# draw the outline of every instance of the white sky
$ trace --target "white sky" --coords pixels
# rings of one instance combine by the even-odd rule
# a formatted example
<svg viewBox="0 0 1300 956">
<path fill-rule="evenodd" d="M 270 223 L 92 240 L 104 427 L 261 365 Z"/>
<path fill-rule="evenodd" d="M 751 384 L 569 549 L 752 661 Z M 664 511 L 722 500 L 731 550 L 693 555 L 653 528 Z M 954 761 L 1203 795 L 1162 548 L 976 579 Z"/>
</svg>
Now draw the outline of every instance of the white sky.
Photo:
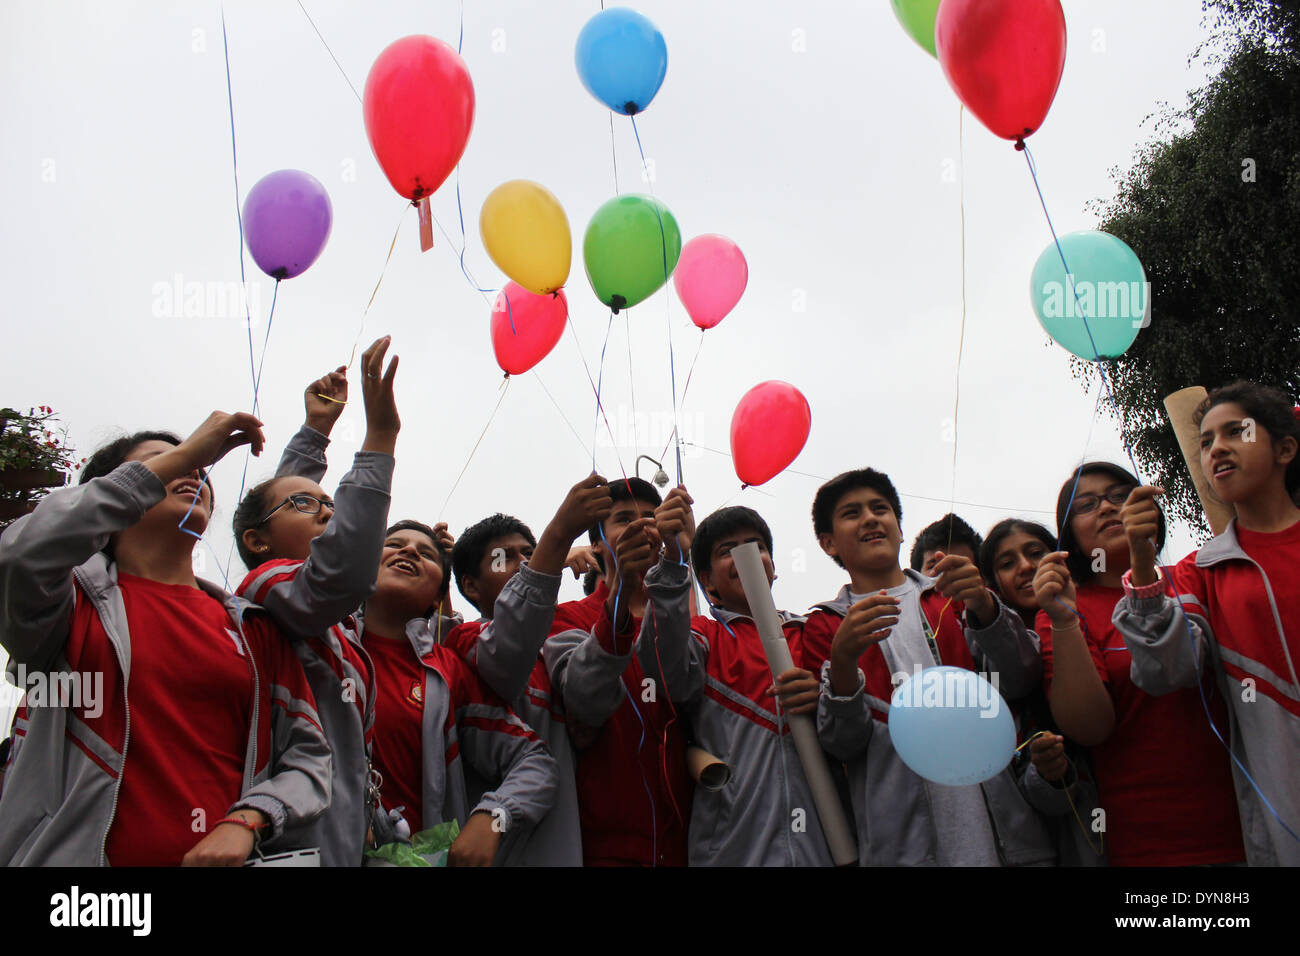
<svg viewBox="0 0 1300 956">
<path fill-rule="evenodd" d="M 1090 424 L 1095 399 L 1069 377 L 1067 356 L 1038 327 L 1027 296 L 1030 268 L 1050 237 L 1023 157 L 967 115 L 964 158 L 967 309 L 955 480 L 944 421 L 952 416 L 960 309 L 959 185 L 957 101 L 935 61 L 914 45 L 885 3 L 641 1 L 636 6 L 662 29 L 670 53 L 666 82 L 638 125 L 656 174 L 653 189 L 676 215 L 685 238 L 718 231 L 738 242 L 750 262 L 750 286 L 736 310 L 707 336 L 681 415 L 683 435 L 702 446 L 726 451 L 732 408 L 748 387 L 772 377 L 792 381 L 811 400 L 813 433 L 793 469 L 823 478 L 864 464 L 888 471 L 903 495 L 905 543 L 958 499 L 957 511 L 982 531 L 1013 512 L 1051 523 L 1057 488 L 1082 456 L 1125 460 L 1112 422 Z M 157 284 L 237 282 L 239 262 L 219 3 L 9 1 L 0 10 L 2 157 L 0 257 L 8 296 L 2 404 L 54 406 L 82 455 L 125 429 L 166 427 L 187 435 L 212 410 L 251 407 L 248 342 L 238 315 L 156 317 Z M 488 339 L 489 304 L 468 284 L 446 239 L 420 254 L 414 211 L 409 211 L 362 342 L 389 331 L 402 361 L 397 383 L 402 430 L 391 517 L 450 521 L 454 533 L 496 509 L 518 514 L 539 534 L 567 488 L 590 470 L 595 400 L 570 332 L 534 374 L 517 377 L 445 512 L 440 509 L 491 411 L 501 380 Z M 334 205 L 334 233 L 317 264 L 281 288 L 261 390 L 269 453 L 250 467 L 249 484 L 266 476 L 300 420 L 303 386 L 347 359 L 403 206 L 369 151 L 360 106 L 296 3 L 230 0 L 227 11 L 241 197 L 268 171 L 300 167 L 324 182 Z M 594 376 L 608 314 L 589 289 L 581 262 L 581 236 L 593 211 L 614 194 L 609 112 L 582 88 L 572 58 L 576 36 L 598 2 L 468 2 L 464 14 L 464 54 L 476 87 L 477 115 L 460 173 L 471 273 L 492 289 L 505 281 L 483 250 L 476 223 L 483 197 L 506 179 L 533 178 L 559 196 L 577 246 L 567 291 L 581 347 Z M 1062 85 L 1044 127 L 1030 140 L 1054 222 L 1061 233 L 1096 225 L 1084 203 L 1114 193 L 1108 169 L 1127 167 L 1160 100 L 1178 103 L 1205 75 L 1188 57 L 1204 34 L 1199 2 L 1068 2 L 1069 51 Z M 670 290 L 617 318 L 605 366 L 604 400 L 621 447 L 600 436 L 597 467 L 611 479 L 641 451 L 659 457 L 671 429 L 667 326 L 671 323 L 681 387 L 699 336 Z M 808 511 L 818 480 L 790 472 L 743 494 L 726 456 L 687 447 L 683 469 L 700 517 L 728 501 L 758 508 L 775 532 L 778 605 L 798 610 L 835 593 L 845 577 L 816 547 Z M 358 91 L 377 53 L 402 35 L 427 32 L 456 45 L 460 8 L 456 2 L 304 2 Z M 214 468 L 219 511 L 208 538 L 224 563 L 243 452 Z M 364 428 L 358 387 L 333 442 L 327 489 L 347 470 Z M 646 192 L 628 118 L 614 118 L 620 189 Z M 455 192 L 450 182 L 432 200 L 436 217 L 458 239 Z M 259 350 L 272 283 L 246 260 L 262 312 L 255 335 Z M 1174 535 L 1171 558 L 1193 546 L 1186 534 Z M 570 578 L 561 597 L 581 596 Z"/>
</svg>

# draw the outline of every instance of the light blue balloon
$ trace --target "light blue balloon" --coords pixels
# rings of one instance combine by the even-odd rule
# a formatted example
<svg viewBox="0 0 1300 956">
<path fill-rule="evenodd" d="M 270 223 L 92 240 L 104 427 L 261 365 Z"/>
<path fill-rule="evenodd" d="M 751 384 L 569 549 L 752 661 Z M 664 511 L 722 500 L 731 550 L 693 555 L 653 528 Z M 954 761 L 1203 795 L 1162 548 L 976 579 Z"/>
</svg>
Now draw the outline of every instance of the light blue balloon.
<svg viewBox="0 0 1300 956">
<path fill-rule="evenodd" d="M 577 40 L 575 55 L 577 71 L 586 90 L 616 112 L 632 116 L 646 109 L 658 91 L 666 75 L 667 51 L 663 36 L 650 20 L 629 8 L 617 7 L 598 12 L 586 23 Z"/>
<path fill-rule="evenodd" d="M 1118 237 L 1092 229 L 1060 236 L 1061 252 L 1051 242 L 1038 258 L 1031 276 L 1031 301 L 1041 326 L 1057 343 L 1082 359 L 1116 358 L 1124 354 L 1150 319 L 1150 295 L 1143 266 L 1134 251 Z M 1063 251 L 1073 281 L 1068 281 L 1060 257 Z"/>
<path fill-rule="evenodd" d="M 928 668 L 902 682 L 892 696 L 887 727 L 895 750 L 908 767 L 927 780 L 949 786 L 973 785 L 991 778 L 1008 765 L 1015 753 L 1015 728 L 1010 709 L 996 689 L 980 675 L 963 668 L 945 666 Z"/>
</svg>

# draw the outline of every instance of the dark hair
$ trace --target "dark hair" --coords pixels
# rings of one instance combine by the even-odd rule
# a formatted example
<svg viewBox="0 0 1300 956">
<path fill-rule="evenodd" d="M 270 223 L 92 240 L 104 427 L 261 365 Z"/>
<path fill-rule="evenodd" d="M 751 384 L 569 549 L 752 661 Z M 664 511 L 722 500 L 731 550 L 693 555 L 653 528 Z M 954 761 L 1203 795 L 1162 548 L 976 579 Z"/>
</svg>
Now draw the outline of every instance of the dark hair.
<svg viewBox="0 0 1300 956">
<path fill-rule="evenodd" d="M 773 548 L 773 539 L 769 526 L 757 512 L 745 506 L 730 506 L 715 511 L 699 523 L 691 549 L 691 560 L 697 574 L 708 572 L 711 567 L 712 551 L 718 540 L 740 531 L 750 530 L 759 533 L 770 555 Z"/>
<path fill-rule="evenodd" d="M 256 485 L 247 492 L 235 511 L 232 520 L 232 526 L 237 550 L 242 561 L 251 571 L 265 560 L 252 551 L 243 540 L 243 533 L 258 526 L 257 523 L 271 506 L 270 490 L 280 476 L 275 476 Z"/>
<path fill-rule="evenodd" d="M 458 589 L 475 608 L 481 609 L 465 592 L 465 579 L 477 576 L 480 572 L 481 562 L 488 552 L 488 548 L 493 540 L 517 534 L 523 537 L 531 547 L 536 547 L 536 540 L 529 527 L 517 518 L 501 513 L 496 513 L 470 526 L 457 538 L 451 554 L 453 571 Z"/>
<path fill-rule="evenodd" d="M 1266 430 L 1274 442 L 1292 436 L 1300 446 L 1300 422 L 1296 418 L 1294 404 L 1286 393 L 1278 389 L 1243 380 L 1212 390 L 1194 412 L 1193 422 L 1199 428 L 1206 414 L 1217 405 L 1231 403 L 1239 405 L 1247 415 Z M 1300 453 L 1289 464 L 1285 473 L 1284 481 L 1287 492 L 1293 496 L 1300 487 Z"/>
<path fill-rule="evenodd" d="M 451 576 L 448 572 L 450 563 L 449 555 L 439 540 L 433 529 L 424 523 L 415 520 L 408 519 L 397 522 L 385 530 L 385 539 L 400 531 L 409 530 L 420 532 L 429 538 L 433 545 L 443 572 L 443 578 L 438 595 L 438 604 L 448 594 L 450 586 Z M 427 613 L 432 614 L 437 605 Z"/>
<path fill-rule="evenodd" d="M 921 570 L 926 552 L 942 550 L 953 545 L 965 545 L 969 547 L 978 562 L 982 541 L 981 536 L 966 522 L 955 514 L 949 513 L 925 528 L 916 538 L 911 552 L 910 561 L 913 570 Z"/>
<path fill-rule="evenodd" d="M 610 481 L 608 486 L 612 503 L 616 505 L 621 502 L 636 501 L 651 503 L 657 508 L 662 502 L 662 497 L 653 485 L 643 479 L 633 477 L 629 478 L 620 478 Z M 601 542 L 604 530 L 599 526 L 594 526 L 588 530 L 589 542 L 594 545 Z"/>
<path fill-rule="evenodd" d="M 119 437 L 102 446 L 93 453 L 82 468 L 78 483 L 85 484 L 93 479 L 103 477 L 120 467 L 135 448 L 147 441 L 161 441 L 178 447 L 183 440 L 176 434 L 166 431 L 144 430 Z M 112 536 L 101 550 L 109 559 L 114 559 L 114 548 Z M 211 482 L 207 481 L 212 501 L 216 501 Z M 206 470 L 199 469 L 202 479 L 206 480 Z"/>
<path fill-rule="evenodd" d="M 139 431 L 113 440 L 102 446 L 92 454 L 83 467 L 78 484 L 84 484 L 93 479 L 107 475 L 119 467 L 127 460 L 127 456 L 137 447 L 147 441 L 162 441 L 178 447 L 183 440 L 174 433 L 165 431 Z"/>
<path fill-rule="evenodd" d="M 996 554 L 1002 542 L 1012 534 L 1019 532 L 1035 538 L 1045 545 L 1049 552 L 1058 550 L 1056 538 L 1048 528 L 1036 522 L 1014 518 L 1008 518 L 1000 521 L 990 529 L 978 552 L 978 560 L 979 570 L 987 586 L 995 590 L 1001 598 L 1006 599 L 997 583 L 995 567 Z"/>
<path fill-rule="evenodd" d="M 835 509 L 845 494 L 860 488 L 868 488 L 882 495 L 890 505 L 901 527 L 902 511 L 898 493 L 887 475 L 870 468 L 852 470 L 842 473 L 821 486 L 816 493 L 812 506 L 813 525 L 815 534 L 831 533 L 833 526 L 833 517 Z M 844 567 L 842 560 L 837 557 L 832 558 L 838 566 Z"/>
<path fill-rule="evenodd" d="M 1076 584 L 1087 583 L 1095 577 L 1092 567 L 1093 556 L 1082 551 L 1070 525 L 1070 511 L 1078 482 L 1083 476 L 1091 474 L 1104 474 L 1123 484 L 1136 488 L 1141 484 L 1137 478 L 1121 466 L 1109 462 L 1095 461 L 1080 465 L 1063 484 L 1059 493 L 1056 510 L 1058 533 L 1058 550 L 1068 552 L 1067 567 Z M 1156 545 L 1157 551 L 1163 548 L 1166 536 L 1166 524 L 1162 511 L 1159 519 Z"/>
<path fill-rule="evenodd" d="M 582 584 L 584 595 L 589 596 L 595 592 L 597 588 L 601 578 L 599 570 L 595 568 L 591 568 L 583 575 Z"/>
</svg>

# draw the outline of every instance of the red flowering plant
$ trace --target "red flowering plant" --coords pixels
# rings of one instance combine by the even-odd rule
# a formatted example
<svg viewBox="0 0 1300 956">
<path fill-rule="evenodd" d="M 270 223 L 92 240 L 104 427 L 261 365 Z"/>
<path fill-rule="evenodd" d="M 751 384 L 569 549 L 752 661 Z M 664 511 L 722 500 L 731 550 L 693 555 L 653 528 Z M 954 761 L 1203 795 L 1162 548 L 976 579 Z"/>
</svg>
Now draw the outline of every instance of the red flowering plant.
<svg viewBox="0 0 1300 956">
<path fill-rule="evenodd" d="M 0 526 L 30 510 L 49 488 L 65 485 L 72 474 L 86 462 L 84 458 L 77 458 L 69 442 L 67 431 L 49 406 L 39 406 L 22 413 L 13 408 L 0 408 Z"/>
</svg>

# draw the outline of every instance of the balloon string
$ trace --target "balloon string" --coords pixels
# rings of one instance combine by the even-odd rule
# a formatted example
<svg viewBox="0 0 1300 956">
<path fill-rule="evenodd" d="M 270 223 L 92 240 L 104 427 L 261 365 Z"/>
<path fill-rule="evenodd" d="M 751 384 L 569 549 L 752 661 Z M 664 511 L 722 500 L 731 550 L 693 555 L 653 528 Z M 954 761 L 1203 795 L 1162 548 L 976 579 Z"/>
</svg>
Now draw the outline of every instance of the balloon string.
<svg viewBox="0 0 1300 956">
<path fill-rule="evenodd" d="M 579 442 L 585 453 L 590 452 L 581 436 L 566 415 L 563 410 L 556 401 L 537 372 L 533 370 L 532 374 L 573 435 Z"/>
<path fill-rule="evenodd" d="M 681 400 L 682 407 L 684 406 L 686 395 L 689 390 L 694 368 L 699 357 L 702 347 L 704 339 L 704 330 L 701 328 L 699 342 L 695 353 L 688 371 L 685 384 L 682 391 Z M 659 457 L 661 459 L 665 456 L 669 446 L 678 432 L 675 425 L 673 431 Z"/>
<path fill-rule="evenodd" d="M 675 455 L 677 485 L 683 485 L 681 447 L 681 441 L 679 429 L 675 367 L 670 309 L 671 296 L 665 292 L 665 311 L 667 328 L 673 415 L 673 434 L 677 436 Z M 667 285 L 669 274 L 667 263 L 666 236 L 663 223 L 662 214 L 654 189 L 652 177 L 647 174 L 648 165 L 634 116 L 629 116 L 636 140 L 642 163 L 642 169 L 654 203 L 656 217 L 661 237 L 661 256 L 664 284 Z"/>
<path fill-rule="evenodd" d="M 404 219 L 408 210 L 414 207 L 416 203 L 405 203 L 403 207 L 379 277 L 366 305 L 363 311 L 360 325 L 353 344 L 348 364 L 349 368 L 355 360 L 357 349 L 365 329 L 368 313 L 376 297 L 391 260 Z"/>
<path fill-rule="evenodd" d="M 1068 803 L 1088 846 L 1096 855 L 1101 856 L 1104 852 L 1104 830 L 1099 835 L 1100 847 L 1094 847 L 1088 835 L 1088 831 L 1079 814 L 1069 791 L 1070 787 L 1062 787 Z M 1029 736 L 1026 740 L 1016 747 L 1014 752 L 1018 753 L 1035 739 L 1041 736 L 1047 735 L 1050 731 L 1040 730 Z"/>
<path fill-rule="evenodd" d="M 444 516 L 447 506 L 464 475 L 504 400 L 511 376 L 506 373 L 499 388 L 499 397 L 488 419 L 463 466 L 439 510 L 439 521 Z"/>
<path fill-rule="evenodd" d="M 961 298 L 959 343 L 955 373 L 954 389 L 953 438 L 951 497 L 948 526 L 948 544 L 947 551 L 951 553 L 953 532 L 955 525 L 955 512 L 959 434 L 958 430 L 961 374 L 963 359 L 967 309 L 966 220 L 964 206 L 964 104 L 959 104 L 959 185 Z"/>
<path fill-rule="evenodd" d="M 362 99 L 341 65 L 329 47 L 320 31 L 300 0 L 298 0 L 298 5 L 309 22 L 347 83 L 351 89 L 358 101 L 360 103 Z"/>
<path fill-rule="evenodd" d="M 629 378 L 628 378 L 632 415 L 633 449 L 634 453 L 639 452 L 640 447 L 639 443 L 632 355 L 630 311 L 625 310 L 624 314 Z"/>
<path fill-rule="evenodd" d="M 593 427 L 593 444 L 592 467 L 594 473 L 596 470 L 596 443 L 601 419 L 604 413 L 601 404 L 601 395 L 603 383 L 603 367 L 614 316 L 614 312 L 611 310 L 607 327 L 606 335 L 602 346 L 596 386 L 596 398 L 595 421 Z"/>
<path fill-rule="evenodd" d="M 258 363 L 253 392 L 253 413 L 256 417 L 259 411 L 259 397 L 260 383 L 269 340 L 279 285 L 281 280 L 277 278 L 273 290 L 273 294 L 261 354 Z"/>
<path fill-rule="evenodd" d="M 617 449 L 618 445 L 606 414 L 601 403 L 600 391 L 585 359 L 571 315 L 566 312 L 566 323 L 572 336 L 581 361 L 593 392 L 595 396 L 598 412 L 605 422 L 607 432 L 610 436 L 611 444 L 614 447 L 620 470 L 626 480 L 627 473 Z M 592 455 L 593 465 L 593 474 L 596 470 L 595 465 L 596 449 L 593 441 Z"/>
</svg>

